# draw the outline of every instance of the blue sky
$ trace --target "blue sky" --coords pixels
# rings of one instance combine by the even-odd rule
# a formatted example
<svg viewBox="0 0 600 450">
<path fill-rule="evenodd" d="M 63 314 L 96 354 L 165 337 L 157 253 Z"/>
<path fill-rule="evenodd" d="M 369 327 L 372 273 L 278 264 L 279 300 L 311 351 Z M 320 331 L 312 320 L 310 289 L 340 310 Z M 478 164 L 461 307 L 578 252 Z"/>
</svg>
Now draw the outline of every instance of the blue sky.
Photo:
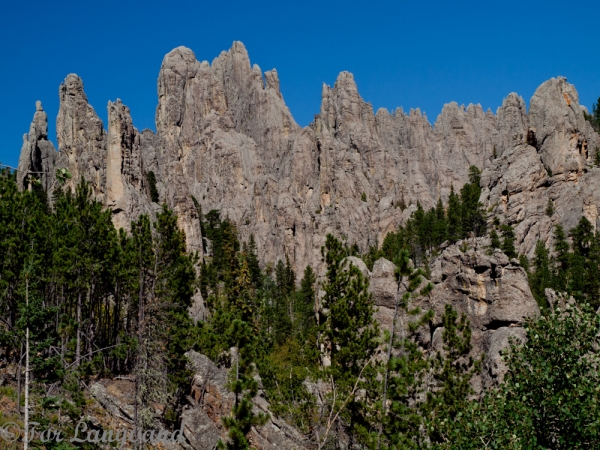
<svg viewBox="0 0 600 450">
<path fill-rule="evenodd" d="M 298 124 L 307 125 L 319 111 L 322 82 L 332 85 L 341 70 L 353 72 L 361 95 L 376 108 L 421 108 L 433 124 L 445 102 L 478 103 L 495 111 L 509 92 L 516 91 L 528 102 L 537 86 L 553 76 L 563 75 L 578 88 L 581 103 L 590 108 L 600 95 L 599 3 L 590 1 L 409 1 L 335 2 L 304 0 L 297 3 L 265 0 L 260 2 L 226 0 L 165 2 L 141 1 L 18 1 L 4 0 L 0 8 L 0 40 L 2 47 L 0 118 L 0 162 L 16 165 L 24 132 L 28 131 L 37 100 L 41 100 L 50 118 L 50 137 L 55 143 L 55 120 L 58 109 L 58 86 L 68 73 L 75 72 L 83 78 L 88 99 L 106 124 L 106 102 L 120 98 L 130 107 L 136 128 L 153 128 L 157 101 L 156 82 L 163 55 L 181 44 L 193 49 L 198 59 L 211 61 L 223 50 L 229 49 L 234 40 L 243 41 L 253 62 L 263 70 L 278 69 L 282 93 Z"/>
</svg>

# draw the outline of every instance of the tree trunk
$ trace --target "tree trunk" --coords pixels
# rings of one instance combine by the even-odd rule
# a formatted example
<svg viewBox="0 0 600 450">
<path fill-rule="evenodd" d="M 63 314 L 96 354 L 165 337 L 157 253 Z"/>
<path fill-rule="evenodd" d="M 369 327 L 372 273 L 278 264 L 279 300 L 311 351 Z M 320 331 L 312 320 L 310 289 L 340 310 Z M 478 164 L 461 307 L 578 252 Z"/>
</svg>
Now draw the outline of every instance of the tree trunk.
<svg viewBox="0 0 600 450">
<path fill-rule="evenodd" d="M 27 324 L 26 331 L 26 351 L 25 355 L 26 359 L 25 368 L 25 407 L 24 430 L 24 450 L 28 450 L 29 436 L 29 328 Z M 29 303 L 28 292 L 28 278 L 26 278 L 26 306 L 28 307 Z M 28 322 L 28 316 L 27 319 Z"/>
<path fill-rule="evenodd" d="M 134 411 L 134 427 L 136 440 L 139 435 L 139 414 L 138 410 L 140 383 L 139 376 L 140 378 L 140 368 L 143 350 L 143 336 L 144 308 L 143 300 L 144 284 L 144 277 L 143 275 L 144 271 L 142 267 L 140 267 L 139 291 L 138 304 L 138 348 L 135 373 L 135 388 Z M 140 444 L 136 442 L 135 447 L 139 449 Z"/>
<path fill-rule="evenodd" d="M 78 293 L 77 314 L 77 325 L 76 342 L 76 346 L 75 365 L 77 368 L 80 364 L 81 350 L 81 310 L 82 306 L 81 301 L 81 292 Z"/>
<path fill-rule="evenodd" d="M 19 356 L 19 361 L 17 377 L 18 388 L 17 393 L 17 408 L 19 416 L 20 418 L 21 416 L 21 408 L 20 406 L 22 382 L 22 371 L 23 349 L 23 342 L 21 341 L 20 351 Z"/>
<path fill-rule="evenodd" d="M 381 437 L 383 430 L 383 425 L 386 413 L 388 384 L 389 367 L 395 332 L 395 327 L 398 310 L 398 295 L 400 287 L 400 283 L 402 279 L 401 275 L 398 281 L 395 299 L 395 307 L 390 338 L 386 357 L 383 392 L 382 410 L 382 414 L 380 421 L 378 433 L 377 446 L 377 450 L 379 450 L 381 442 Z"/>
</svg>

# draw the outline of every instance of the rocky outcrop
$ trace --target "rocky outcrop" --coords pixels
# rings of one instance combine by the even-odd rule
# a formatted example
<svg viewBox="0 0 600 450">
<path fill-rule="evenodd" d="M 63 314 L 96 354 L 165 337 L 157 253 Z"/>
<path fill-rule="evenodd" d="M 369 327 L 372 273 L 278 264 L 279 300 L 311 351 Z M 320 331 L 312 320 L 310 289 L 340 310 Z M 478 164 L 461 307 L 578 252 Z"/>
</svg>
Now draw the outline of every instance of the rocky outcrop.
<svg viewBox="0 0 600 450">
<path fill-rule="evenodd" d="M 574 87 L 560 77 L 548 81 L 539 87 L 532 98 L 529 116 L 529 127 L 525 133 L 526 123 L 513 108 L 516 126 L 514 145 L 506 149 L 493 160 L 483 172 L 481 201 L 490 214 L 490 222 L 495 216 L 514 227 L 520 252 L 532 257 L 538 239 L 552 246 L 554 225 L 562 225 L 567 231 L 577 225 L 581 216 L 586 216 L 595 227 L 599 226 L 598 213 L 600 205 L 600 169 L 593 167 L 593 152 L 600 144 L 600 139 L 585 119 Z M 554 212 L 550 217 L 546 212 L 549 201 L 553 206 Z"/>
<path fill-rule="evenodd" d="M 478 357 L 485 353 L 484 368 L 480 378 L 476 376 L 475 383 L 477 391 L 502 379 L 507 369 L 500 357 L 501 350 L 507 346 L 510 335 L 523 340 L 526 334 L 521 326 L 526 317 L 537 317 L 540 311 L 528 285 L 527 275 L 516 259 L 509 260 L 500 250 L 490 251 L 488 238 L 478 238 L 465 241 L 449 246 L 430 264 L 431 280 L 424 280 L 423 285 L 430 281 L 434 288 L 428 296 L 412 298 L 412 306 L 419 306 L 423 311 L 434 310 L 435 316 L 430 326 L 418 331 L 418 342 L 427 350 L 441 350 L 442 324 L 441 320 L 446 304 L 450 304 L 457 312 L 466 314 L 472 326 L 473 357 Z M 394 264 L 384 259 L 375 262 L 370 280 L 370 289 L 377 309 L 376 316 L 383 329 L 391 330 L 396 299 L 401 297 L 406 291 L 406 280 L 402 280 L 399 287 L 394 278 Z M 403 333 L 401 323 L 407 324 L 409 319 L 401 311 L 396 327 L 397 333 Z"/>
<path fill-rule="evenodd" d="M 83 81 L 76 74 L 69 74 L 59 88 L 60 106 L 56 124 L 57 128 L 57 142 L 59 150 L 59 154 L 56 165 L 57 168 L 67 168 L 73 177 L 64 184 L 73 189 L 82 177 L 91 184 L 95 198 L 103 202 L 106 189 L 106 142 L 107 138 L 103 123 L 87 100 L 84 90 Z"/>
<path fill-rule="evenodd" d="M 376 111 L 361 98 L 352 74 L 342 71 L 333 87 L 323 85 L 321 107 L 312 124 L 302 129 L 296 124 L 282 97 L 277 70 L 264 72 L 256 65 L 252 65 L 244 45 L 236 41 L 230 50 L 220 54 L 213 62 L 199 61 L 191 50 L 180 46 L 165 56 L 159 74 L 155 132 L 135 130 L 127 108 L 119 101 L 109 104 L 109 124 L 106 130 L 86 98 L 81 79 L 71 73 L 59 89 L 61 103 L 57 124 L 59 155 L 55 166 L 69 169 L 73 177 L 68 183 L 71 187 L 82 177 L 93 184 L 95 196 L 113 210 L 116 225 L 125 227 L 142 212 L 153 214 L 157 206 L 151 203 L 144 174 L 155 172 L 160 200 L 176 211 L 190 250 L 203 251 L 197 204 L 206 212 L 215 208 L 235 223 L 243 241 L 253 233 L 262 262 L 274 262 L 288 255 L 299 275 L 309 263 L 319 271 L 322 265 L 320 249 L 328 232 L 366 249 L 381 244 L 385 235 L 408 218 L 418 202 L 428 209 L 440 198 L 446 200 L 452 186 L 457 190 L 468 180 L 468 169 L 472 164 L 483 170 L 481 200 L 490 214 L 515 227 L 520 251 L 530 255 L 537 239 L 549 241 L 553 224 L 559 223 L 570 229 L 584 213 L 594 224 L 598 218 L 598 176 L 591 163 L 600 138 L 585 119 L 575 89 L 563 77 L 547 81 L 534 94 L 528 114 L 523 99 L 511 92 L 495 114 L 476 105 L 460 106 L 454 102 L 445 105 L 433 126 L 419 110 Z M 543 215 L 549 199 L 556 205 L 553 218 Z M 33 153 L 28 145 L 23 151 L 24 162 Z"/>
<path fill-rule="evenodd" d="M 589 151 L 590 146 L 594 149 L 598 144 L 598 140 L 589 123 L 585 120 L 582 108 L 579 104 L 578 94 L 573 85 L 569 84 L 563 76 L 546 81 L 538 88 L 531 100 L 529 116 L 532 134 L 533 144 L 539 151 L 544 166 L 554 175 L 563 175 L 566 180 L 574 181 L 578 174 L 586 170 L 590 156 Z"/>
<path fill-rule="evenodd" d="M 48 139 L 48 121 L 46 112 L 43 110 L 41 102 L 39 100 L 36 104 L 36 111 L 28 134 L 23 135 L 23 145 L 21 151 L 17 173 L 17 184 L 22 188 L 27 188 L 31 182 L 39 182 L 45 191 L 49 191 L 54 182 L 55 162 L 58 155 L 53 145 Z"/>
<path fill-rule="evenodd" d="M 113 221 L 118 228 L 129 229 L 131 221 L 142 214 L 150 214 L 154 209 L 150 201 L 141 147 L 141 135 L 133 126 L 129 109 L 119 99 L 114 103 L 108 102 L 108 124 L 106 152 L 106 175 L 105 204 L 113 213 Z"/>
<path fill-rule="evenodd" d="M 182 418 L 185 437 L 194 449 L 214 449 L 219 439 L 227 440 L 227 430 L 223 427 L 221 418 L 229 414 L 234 403 L 235 395 L 226 389 L 227 379 L 227 370 L 218 367 L 207 357 L 195 352 L 189 352 L 187 355 L 190 361 L 191 367 L 195 374 L 190 399 L 192 406 L 184 412 Z M 269 419 L 265 425 L 253 427 L 249 435 L 250 444 L 260 450 L 296 449 L 301 450 L 308 447 L 309 441 L 295 429 L 282 420 L 273 416 L 270 412 L 270 406 L 265 397 L 263 392 L 259 391 L 258 395 L 254 399 L 254 413 L 265 413 Z"/>
<path fill-rule="evenodd" d="M 190 368 L 194 374 L 191 391 L 181 417 L 181 427 L 185 441 L 180 444 L 172 444 L 169 448 L 173 450 L 214 450 L 220 440 L 227 441 L 227 432 L 222 423 L 222 418 L 230 414 L 236 396 L 227 389 L 227 370 L 216 366 L 210 359 L 201 354 L 191 351 L 186 354 L 190 363 Z M 133 405 L 135 389 L 134 380 L 101 380 L 90 385 L 90 394 L 103 410 L 93 409 L 94 419 L 106 427 L 132 429 L 133 425 L 134 409 Z M 254 413 L 262 413 L 267 415 L 268 419 L 267 423 L 261 426 L 253 427 L 248 436 L 251 445 L 258 450 L 302 450 L 309 447 L 309 442 L 303 435 L 284 421 L 273 416 L 270 411 L 270 404 L 266 401 L 263 391 L 254 398 Z M 161 428 L 159 423 L 156 428 Z"/>
</svg>

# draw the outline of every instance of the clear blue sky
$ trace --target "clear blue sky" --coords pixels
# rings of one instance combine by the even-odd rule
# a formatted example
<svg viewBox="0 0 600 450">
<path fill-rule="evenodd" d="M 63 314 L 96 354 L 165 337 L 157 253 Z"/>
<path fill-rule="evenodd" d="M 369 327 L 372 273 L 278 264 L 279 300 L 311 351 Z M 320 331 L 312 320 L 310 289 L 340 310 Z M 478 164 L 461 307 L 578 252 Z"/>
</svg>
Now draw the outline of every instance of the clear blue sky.
<svg viewBox="0 0 600 450">
<path fill-rule="evenodd" d="M 119 98 L 130 107 L 136 128 L 153 128 L 157 101 L 156 80 L 164 54 L 182 44 L 192 49 L 199 60 L 211 60 L 237 40 L 245 43 L 252 61 L 264 70 L 278 69 L 282 93 L 298 124 L 307 125 L 319 111 L 322 82 L 332 85 L 341 70 L 353 72 L 361 95 L 376 108 L 421 108 L 433 123 L 445 102 L 478 103 L 494 111 L 509 92 L 516 91 L 528 101 L 538 85 L 554 76 L 563 75 L 578 88 L 581 102 L 590 108 L 600 95 L 599 3 L 591 1 L 425 1 L 331 2 L 311 1 L 291 2 L 264 0 L 259 2 L 222 0 L 157 2 L 147 1 L 3 1 L 0 7 L 0 41 L 2 45 L 0 79 L 0 162 L 16 165 L 23 135 L 27 130 L 39 99 L 49 114 L 51 139 L 55 142 L 55 120 L 58 109 L 58 86 L 71 71 L 81 76 L 90 102 L 105 122 L 107 101 Z"/>
</svg>

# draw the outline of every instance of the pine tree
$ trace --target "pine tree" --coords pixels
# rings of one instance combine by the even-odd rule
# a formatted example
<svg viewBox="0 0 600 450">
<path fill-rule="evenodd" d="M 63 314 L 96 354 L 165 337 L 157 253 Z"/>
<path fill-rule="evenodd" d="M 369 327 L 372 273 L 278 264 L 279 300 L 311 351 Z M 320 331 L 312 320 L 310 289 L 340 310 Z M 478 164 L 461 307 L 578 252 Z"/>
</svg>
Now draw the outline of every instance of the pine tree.
<svg viewBox="0 0 600 450">
<path fill-rule="evenodd" d="M 270 310 L 271 322 L 274 328 L 273 332 L 274 342 L 277 344 L 281 344 L 286 341 L 292 332 L 293 306 L 291 300 L 291 288 L 289 280 L 289 275 L 287 266 L 279 259 L 275 269 L 275 281 L 276 287 Z"/>
<path fill-rule="evenodd" d="M 500 249 L 502 248 L 502 244 L 498 235 L 495 229 L 492 229 L 490 233 L 490 245 L 492 249 Z"/>
<path fill-rule="evenodd" d="M 529 274 L 529 280 L 532 292 L 541 309 L 545 309 L 547 306 L 547 302 L 544 289 L 552 287 L 552 278 L 551 263 L 548 250 L 542 241 L 538 240 L 536 244 L 533 262 L 534 271 Z"/>
<path fill-rule="evenodd" d="M 479 201 L 481 193 L 480 180 L 481 182 L 481 171 L 475 166 L 469 167 L 469 183 L 466 183 L 461 190 L 460 194 L 461 208 L 462 238 L 465 238 L 470 231 L 477 236 L 483 236 L 486 231 L 486 221 L 483 206 Z"/>
<path fill-rule="evenodd" d="M 259 264 L 255 239 L 253 234 L 251 234 L 248 242 L 247 251 L 247 261 L 250 272 L 251 278 L 252 283 L 255 288 L 260 288 L 261 282 L 261 270 Z"/>
<path fill-rule="evenodd" d="M 315 312 L 315 290 L 316 276 L 310 265 L 305 268 L 303 277 L 300 283 L 300 288 L 298 294 L 298 299 L 296 303 L 297 307 L 298 320 L 297 321 L 297 329 L 303 340 L 309 339 L 307 338 L 315 332 L 316 321 Z"/>
<path fill-rule="evenodd" d="M 570 281 L 569 275 L 570 273 L 570 259 L 569 247 L 563 227 L 560 225 L 556 225 L 554 233 L 554 245 L 555 259 L 554 278 L 553 285 L 558 292 L 566 292 Z"/>
<path fill-rule="evenodd" d="M 515 243 L 516 237 L 513 229 L 509 224 L 505 224 L 501 226 L 502 241 L 501 250 L 510 258 L 517 258 L 517 253 L 515 247 Z"/>
<path fill-rule="evenodd" d="M 263 425 L 269 417 L 264 414 L 256 414 L 252 412 L 253 406 L 252 400 L 258 392 L 258 384 L 254 377 L 255 373 L 254 361 L 256 357 L 255 352 L 254 331 L 250 325 L 236 318 L 231 325 L 227 332 L 228 337 L 236 349 L 229 386 L 235 396 L 235 401 L 230 416 L 222 417 L 223 424 L 228 431 L 228 442 L 219 441 L 218 448 L 232 450 L 245 450 L 250 448 L 247 436 L 253 426 Z"/>
<path fill-rule="evenodd" d="M 597 264 L 592 260 L 597 260 L 596 256 L 596 237 L 594 233 L 593 226 L 585 216 L 582 216 L 577 226 L 571 230 L 569 234 L 572 239 L 573 245 L 573 250 L 570 263 L 571 267 L 571 283 L 568 290 L 580 301 L 595 301 L 598 297 L 598 281 L 595 275 L 598 273 Z"/>
<path fill-rule="evenodd" d="M 150 197 L 152 202 L 157 203 L 159 202 L 159 195 L 156 184 L 157 182 L 155 174 L 153 171 L 148 171 L 146 174 L 146 178 L 149 188 Z"/>
<path fill-rule="evenodd" d="M 323 357 L 330 361 L 330 365 L 323 369 L 322 379 L 330 381 L 333 395 L 328 406 L 332 412 L 326 426 L 326 432 L 319 442 L 321 447 L 327 440 L 328 434 L 335 422 L 342 418 L 352 436 L 365 425 L 365 402 L 356 398 L 357 391 L 363 384 L 377 349 L 378 328 L 373 316 L 374 309 L 372 298 L 368 291 L 368 281 L 358 268 L 344 259 L 348 252 L 340 242 L 328 233 L 325 245 L 321 251 L 327 265 L 326 281 L 323 288 L 325 292 L 319 313 L 319 336 L 321 347 L 324 352 Z"/>
<path fill-rule="evenodd" d="M 378 431 L 376 441 L 376 448 L 396 448 L 396 446 L 414 446 L 420 439 L 420 428 L 423 422 L 421 417 L 411 403 L 421 391 L 424 375 L 428 365 L 417 344 L 409 337 L 410 333 L 428 324 L 433 317 L 433 310 L 422 315 L 420 310 L 411 307 L 410 301 L 413 296 L 424 296 L 429 294 L 434 286 L 430 283 L 418 290 L 423 280 L 423 270 L 414 269 L 406 251 L 401 251 L 394 260 L 397 267 L 395 274 L 398 285 L 391 331 L 389 335 L 386 355 L 383 366 L 380 413 L 378 417 Z M 401 339 L 396 343 L 396 324 L 400 309 L 404 315 L 416 318 L 406 325 L 402 319 L 400 326 Z M 399 299 L 398 292 L 403 281 L 407 282 L 406 292 Z M 392 356 L 392 349 L 396 349 L 396 355 Z M 392 404 L 388 410 L 388 403 Z"/>
<path fill-rule="evenodd" d="M 447 230 L 448 226 L 446 216 L 441 198 L 439 198 L 435 208 L 435 220 L 432 232 L 432 238 L 435 246 L 439 246 L 447 240 Z"/>
<path fill-rule="evenodd" d="M 447 429 L 448 425 L 453 423 L 462 413 L 468 403 L 468 398 L 472 393 L 471 380 L 474 374 L 478 372 L 481 366 L 481 359 L 474 361 L 469 355 L 472 347 L 471 342 L 471 327 L 467 317 L 464 313 L 460 317 L 450 304 L 446 304 L 444 314 L 442 318 L 443 330 L 443 352 L 437 352 L 433 362 L 433 377 L 438 386 L 438 390 L 427 392 L 427 399 L 422 408 L 423 413 L 428 419 L 427 427 L 431 441 L 441 443 L 446 441 Z"/>
<path fill-rule="evenodd" d="M 452 244 L 463 238 L 462 217 L 462 207 L 460 198 L 454 191 L 453 185 L 452 184 L 448 202 L 447 218 L 448 226 L 447 228 L 448 232 L 448 238 Z"/>
</svg>

